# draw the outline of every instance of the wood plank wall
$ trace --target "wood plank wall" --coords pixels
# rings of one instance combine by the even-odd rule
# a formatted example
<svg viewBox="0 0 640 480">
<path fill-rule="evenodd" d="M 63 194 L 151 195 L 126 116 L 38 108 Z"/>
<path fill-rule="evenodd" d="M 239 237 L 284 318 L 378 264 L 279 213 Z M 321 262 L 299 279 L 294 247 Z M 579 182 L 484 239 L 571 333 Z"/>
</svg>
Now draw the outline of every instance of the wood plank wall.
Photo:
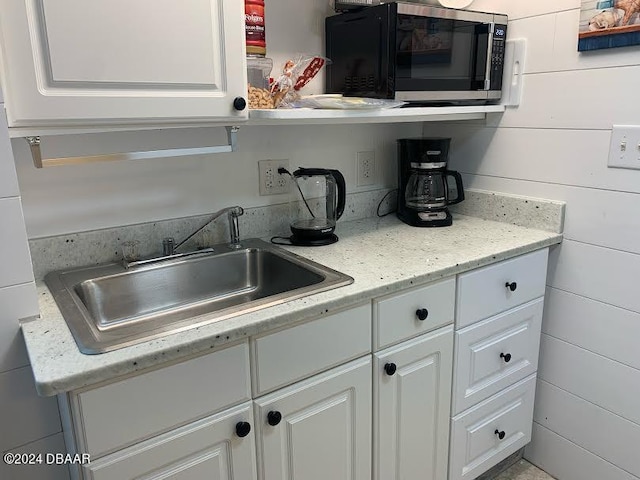
<svg viewBox="0 0 640 480">
<path fill-rule="evenodd" d="M 425 125 L 423 134 L 453 136 L 451 168 L 464 172 L 465 186 L 566 201 L 565 241 L 551 253 L 541 350 L 533 441 L 524 456 L 560 480 L 631 480 L 640 478 L 640 289 L 635 281 L 640 271 L 640 171 L 606 168 L 612 124 L 640 124 L 638 104 L 640 79 L 640 46 L 581 54 L 576 51 L 580 0 L 476 0 L 471 8 L 508 12 L 510 17 L 509 38 L 527 38 L 523 104 L 482 124 Z"/>
<path fill-rule="evenodd" d="M 0 453 L 56 453 L 65 451 L 56 397 L 41 398 L 36 394 L 31 368 L 18 323 L 18 319 L 39 314 L 36 290 L 29 252 L 20 195 L 1 93 L 0 95 L 0 230 L 2 234 L 3 246 L 0 253 Z M 67 466 L 34 465 L 30 466 L 18 465 L 11 466 L 0 461 L 0 479 L 25 480 L 65 480 L 69 478 Z"/>
</svg>

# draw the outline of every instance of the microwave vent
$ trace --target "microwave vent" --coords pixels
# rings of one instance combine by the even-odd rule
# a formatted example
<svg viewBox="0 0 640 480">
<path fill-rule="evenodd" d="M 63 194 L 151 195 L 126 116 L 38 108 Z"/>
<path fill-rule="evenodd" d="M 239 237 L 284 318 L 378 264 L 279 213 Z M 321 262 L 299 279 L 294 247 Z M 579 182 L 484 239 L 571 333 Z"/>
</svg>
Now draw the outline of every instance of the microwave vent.
<svg viewBox="0 0 640 480">
<path fill-rule="evenodd" d="M 373 91 L 375 88 L 375 82 L 374 75 L 370 75 L 366 76 L 346 76 L 344 79 L 344 87 L 346 92 L 354 92 Z"/>
</svg>

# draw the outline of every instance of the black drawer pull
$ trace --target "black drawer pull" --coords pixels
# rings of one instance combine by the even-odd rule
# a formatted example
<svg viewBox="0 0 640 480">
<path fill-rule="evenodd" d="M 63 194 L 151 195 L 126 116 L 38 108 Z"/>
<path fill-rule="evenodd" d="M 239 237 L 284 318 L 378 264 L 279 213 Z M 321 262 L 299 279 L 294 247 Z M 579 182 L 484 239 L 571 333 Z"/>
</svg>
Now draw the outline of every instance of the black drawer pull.
<svg viewBox="0 0 640 480">
<path fill-rule="evenodd" d="M 238 422 L 236 425 L 236 433 L 238 437 L 245 437 L 249 434 L 251 430 L 251 426 L 250 423 L 246 422 Z"/>
<path fill-rule="evenodd" d="M 282 418 L 282 416 L 280 412 L 276 411 L 269 411 L 267 415 L 267 420 L 268 424 L 272 426 L 276 426 L 281 422 Z"/>
<path fill-rule="evenodd" d="M 509 289 L 509 290 L 513 292 L 514 291 L 517 289 L 517 283 L 515 282 L 510 282 L 512 283 L 506 282 L 505 287 Z"/>
<path fill-rule="evenodd" d="M 501 353 L 500 356 L 504 361 L 505 363 L 509 363 L 512 357 L 513 356 L 509 353 Z"/>
<path fill-rule="evenodd" d="M 494 433 L 496 435 L 497 435 L 500 440 L 502 440 L 504 439 L 506 434 L 505 431 L 499 431 L 497 428 Z"/>
<path fill-rule="evenodd" d="M 427 309 L 423 308 L 424 309 L 419 309 L 416 311 L 416 315 L 419 320 L 422 321 L 426 320 L 428 316 L 429 313 Z"/>
<path fill-rule="evenodd" d="M 392 363 L 386 363 L 384 367 L 385 373 L 390 376 L 393 376 L 396 372 L 397 368 L 396 364 Z"/>
</svg>

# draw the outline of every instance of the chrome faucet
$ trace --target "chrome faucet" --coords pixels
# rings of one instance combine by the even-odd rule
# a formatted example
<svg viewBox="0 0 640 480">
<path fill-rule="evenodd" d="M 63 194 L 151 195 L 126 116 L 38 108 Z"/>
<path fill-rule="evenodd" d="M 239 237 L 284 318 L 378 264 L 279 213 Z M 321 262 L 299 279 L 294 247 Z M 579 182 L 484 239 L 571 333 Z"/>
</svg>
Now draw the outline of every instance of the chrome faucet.
<svg viewBox="0 0 640 480">
<path fill-rule="evenodd" d="M 214 214 L 200 227 L 180 242 L 176 244 L 173 238 L 170 237 L 163 239 L 163 254 L 166 256 L 174 255 L 180 247 L 214 221 L 226 213 L 228 214 L 230 237 L 230 242 L 229 247 L 236 249 L 241 248 L 239 226 L 238 218 L 245 213 L 241 206 L 225 207 Z"/>
<path fill-rule="evenodd" d="M 230 238 L 229 248 L 236 249 L 242 248 L 240 241 L 239 223 L 238 218 L 245 213 L 241 206 L 234 206 L 222 209 L 214 214 L 200 227 L 190 234 L 180 242 L 176 243 L 173 237 L 168 237 L 163 239 L 163 251 L 161 256 L 144 260 L 132 261 L 123 260 L 123 264 L 126 269 L 136 266 L 139 266 L 167 260 L 171 258 L 180 257 L 211 253 L 213 249 L 207 248 L 193 252 L 185 253 L 176 253 L 180 247 L 214 221 L 227 212 L 228 215 Z"/>
</svg>

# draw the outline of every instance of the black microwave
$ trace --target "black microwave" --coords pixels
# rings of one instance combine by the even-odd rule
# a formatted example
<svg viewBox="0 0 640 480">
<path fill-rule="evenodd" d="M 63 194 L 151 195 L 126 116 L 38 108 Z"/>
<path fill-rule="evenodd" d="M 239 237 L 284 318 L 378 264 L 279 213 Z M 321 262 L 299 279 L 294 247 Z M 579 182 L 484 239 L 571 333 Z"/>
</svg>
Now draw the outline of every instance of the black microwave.
<svg viewBox="0 0 640 480">
<path fill-rule="evenodd" d="M 326 18 L 326 55 L 331 61 L 326 70 L 326 93 L 340 93 L 345 95 L 399 100 L 418 103 L 459 104 L 494 103 L 501 99 L 503 68 L 508 17 L 504 15 L 444 8 L 415 3 L 393 2 L 364 8 L 358 11 L 343 13 Z"/>
</svg>

